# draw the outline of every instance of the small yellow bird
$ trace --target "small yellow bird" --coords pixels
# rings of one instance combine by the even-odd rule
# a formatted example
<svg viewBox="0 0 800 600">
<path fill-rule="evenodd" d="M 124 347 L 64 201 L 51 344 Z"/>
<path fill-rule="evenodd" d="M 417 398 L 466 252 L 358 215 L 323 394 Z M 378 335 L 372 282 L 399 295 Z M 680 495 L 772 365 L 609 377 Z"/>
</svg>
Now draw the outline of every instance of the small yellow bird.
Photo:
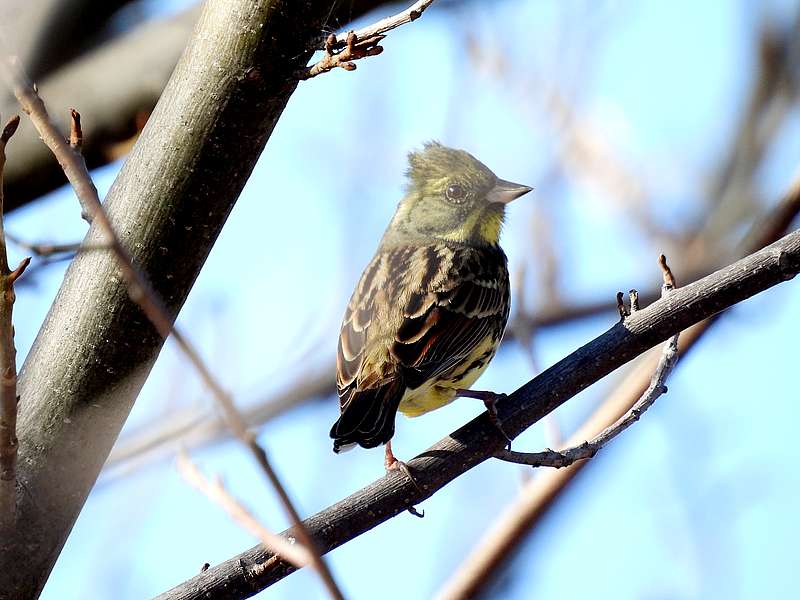
<svg viewBox="0 0 800 600">
<path fill-rule="evenodd" d="M 367 449 L 386 443 L 386 469 L 403 468 L 390 449 L 397 410 L 413 418 L 450 403 L 457 396 L 470 395 L 486 400 L 487 408 L 492 409 L 492 394 L 468 391 L 493 358 L 506 326 L 510 304 L 509 280 L 506 255 L 498 245 L 506 204 L 530 191 L 530 187 L 502 180 L 469 153 L 430 142 L 421 151 L 409 154 L 408 186 L 374 256 L 354 290 L 343 319 L 337 352 L 337 383 L 341 414 L 331 430 L 334 453 L 357 444 Z"/>
</svg>

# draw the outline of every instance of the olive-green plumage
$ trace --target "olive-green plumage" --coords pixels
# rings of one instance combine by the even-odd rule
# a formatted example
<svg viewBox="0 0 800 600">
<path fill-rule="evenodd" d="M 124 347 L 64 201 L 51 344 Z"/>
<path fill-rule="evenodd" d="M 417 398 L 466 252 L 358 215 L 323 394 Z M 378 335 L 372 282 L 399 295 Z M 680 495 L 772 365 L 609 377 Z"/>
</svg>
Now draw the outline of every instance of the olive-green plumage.
<svg viewBox="0 0 800 600">
<path fill-rule="evenodd" d="M 510 302 L 507 260 L 498 244 L 506 203 L 530 191 L 529 187 L 498 179 L 488 168 L 466 152 L 429 142 L 421 152 L 409 154 L 408 186 L 374 256 L 356 286 L 344 316 L 337 353 L 337 384 L 342 414 L 331 430 L 335 451 L 355 443 L 369 449 L 391 440 L 397 410 L 414 417 L 444 405 L 455 399 L 456 390 L 470 387 L 493 357 L 507 323 Z"/>
</svg>

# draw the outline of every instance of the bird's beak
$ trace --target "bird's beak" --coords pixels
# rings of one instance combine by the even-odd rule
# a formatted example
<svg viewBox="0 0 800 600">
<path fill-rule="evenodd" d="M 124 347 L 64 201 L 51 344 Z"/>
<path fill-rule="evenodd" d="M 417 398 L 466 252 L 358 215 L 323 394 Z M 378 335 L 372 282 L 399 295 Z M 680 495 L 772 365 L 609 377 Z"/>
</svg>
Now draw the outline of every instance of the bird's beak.
<svg viewBox="0 0 800 600">
<path fill-rule="evenodd" d="M 496 203 L 507 204 L 532 190 L 531 187 L 515 183 L 500 179 L 498 179 L 495 185 L 487 196 L 487 200 L 492 203 Z"/>
</svg>

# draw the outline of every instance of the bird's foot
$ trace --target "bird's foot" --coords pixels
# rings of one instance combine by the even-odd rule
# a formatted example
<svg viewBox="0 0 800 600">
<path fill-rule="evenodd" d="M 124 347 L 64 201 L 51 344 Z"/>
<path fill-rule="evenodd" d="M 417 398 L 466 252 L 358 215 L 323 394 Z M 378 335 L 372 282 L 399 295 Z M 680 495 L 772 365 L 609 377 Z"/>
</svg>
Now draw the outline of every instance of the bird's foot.
<svg viewBox="0 0 800 600">
<path fill-rule="evenodd" d="M 498 401 L 505 399 L 507 395 L 503 393 L 496 393 L 491 391 L 464 389 L 456 389 L 456 396 L 474 398 L 483 401 L 489 415 L 490 420 L 507 441 L 506 449 L 510 450 L 512 441 L 503 428 L 498 416 L 496 405 Z"/>
<path fill-rule="evenodd" d="M 395 471 L 399 471 L 402 473 L 411 481 L 418 491 L 422 492 L 420 487 L 412 475 L 408 466 L 405 462 L 398 459 L 396 457 L 392 452 L 391 441 L 388 441 L 385 446 L 385 457 L 384 464 L 387 472 Z"/>
</svg>

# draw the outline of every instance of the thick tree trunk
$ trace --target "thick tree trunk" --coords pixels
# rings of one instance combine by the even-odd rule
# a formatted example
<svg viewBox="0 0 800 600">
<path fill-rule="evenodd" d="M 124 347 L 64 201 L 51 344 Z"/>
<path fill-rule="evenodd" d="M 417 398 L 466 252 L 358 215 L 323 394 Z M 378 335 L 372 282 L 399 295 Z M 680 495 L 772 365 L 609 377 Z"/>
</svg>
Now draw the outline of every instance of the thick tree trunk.
<svg viewBox="0 0 800 600">
<path fill-rule="evenodd" d="M 106 208 L 120 238 L 174 315 L 178 312 L 296 84 L 292 74 L 307 63 L 327 17 L 331 15 L 331 3 L 323 0 L 208 0 L 192 38 L 152 116 L 107 197 Z M 12 531 L 0 532 L 0 599 L 37 597 L 163 343 L 145 317 L 127 295 L 111 252 L 94 251 L 78 254 L 71 267 L 20 374 L 18 523 Z M 96 244 L 102 241 L 94 226 L 85 241 Z"/>
</svg>

